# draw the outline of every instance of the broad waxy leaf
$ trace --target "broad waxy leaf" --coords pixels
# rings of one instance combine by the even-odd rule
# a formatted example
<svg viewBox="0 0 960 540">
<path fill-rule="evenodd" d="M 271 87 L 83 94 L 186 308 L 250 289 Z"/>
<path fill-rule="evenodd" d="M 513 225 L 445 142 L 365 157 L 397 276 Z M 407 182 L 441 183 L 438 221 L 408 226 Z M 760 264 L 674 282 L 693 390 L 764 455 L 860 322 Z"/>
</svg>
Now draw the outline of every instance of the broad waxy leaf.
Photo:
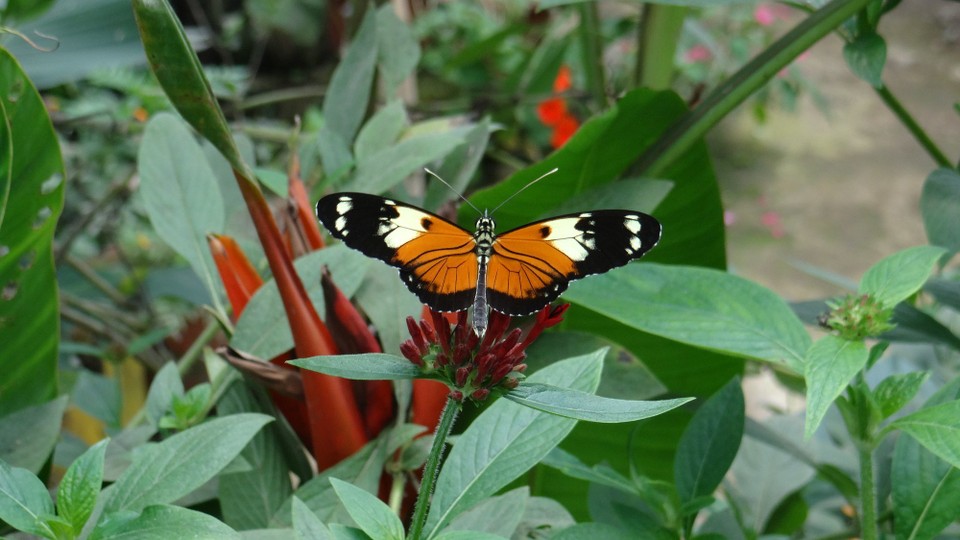
<svg viewBox="0 0 960 540">
<path fill-rule="evenodd" d="M 914 437 L 900 435 L 897 439 L 891 466 L 891 481 L 895 531 L 898 538 L 909 539 L 933 538 L 960 515 L 960 470 L 928 450 Z M 960 379 L 954 379 L 939 390 L 924 406 L 931 407 L 948 403 L 956 399 L 960 388 Z"/>
<path fill-rule="evenodd" d="M 616 423 L 636 421 L 658 415 L 673 409 L 694 399 L 688 398 L 654 401 L 641 401 L 606 398 L 585 392 L 538 383 L 522 383 L 517 388 L 506 393 L 504 397 L 519 404 L 563 417 L 601 423 Z"/>
<path fill-rule="evenodd" d="M 527 504 L 530 498 L 529 487 L 525 486 L 512 490 L 502 495 L 492 497 L 485 500 L 453 519 L 450 524 L 437 538 L 448 538 L 453 531 L 480 533 L 485 533 L 498 538 L 510 538 L 520 523 L 526 510 Z M 494 515 L 497 519 L 489 519 Z"/>
<path fill-rule="evenodd" d="M 679 443 L 674 468 L 674 476 L 678 494 L 682 504 L 688 504 L 698 498 L 711 495 L 720 484 L 736 456 L 743 435 L 745 414 L 744 398 L 739 378 L 734 378 L 700 407 L 687 427 Z"/>
<path fill-rule="evenodd" d="M 862 277 L 859 289 L 860 294 L 869 294 L 890 309 L 916 292 L 921 288 L 946 250 L 936 246 L 916 246 L 888 256 L 872 266 Z"/>
<path fill-rule="evenodd" d="M 333 73 L 323 104 L 323 113 L 326 126 L 344 141 L 352 141 L 360 126 L 366 112 L 373 85 L 374 73 L 377 56 L 377 19 L 375 10 L 369 10 L 342 59 Z"/>
<path fill-rule="evenodd" d="M 960 251 L 960 172 L 947 168 L 939 168 L 930 174 L 925 181 L 921 196 L 920 204 L 922 216 L 928 239 L 931 244 L 941 246 L 953 252 Z"/>
<path fill-rule="evenodd" d="M 212 478 L 234 459 L 259 430 L 273 418 L 262 414 L 246 413 L 214 419 L 179 433 L 159 443 L 147 446 L 135 454 L 133 463 L 117 480 L 104 504 L 105 513 L 121 511 L 139 511 L 150 505 L 170 503 L 188 494 Z"/>
<path fill-rule="evenodd" d="M 347 511 L 360 528 L 372 538 L 387 540 L 404 540 L 404 527 L 398 516 L 391 511 L 389 507 L 374 495 L 351 484 L 335 478 L 330 478 L 330 482 Z"/>
<path fill-rule="evenodd" d="M 54 505 L 43 483 L 30 471 L 17 467 L 13 467 L 0 460 L 0 519 L 18 530 L 38 534 L 45 529 L 40 516 L 51 516 L 54 512 Z"/>
<path fill-rule="evenodd" d="M 839 397 L 855 375 L 865 367 L 868 359 L 868 350 L 862 341 L 849 341 L 834 335 L 827 335 L 813 344 L 807 353 L 804 373 L 807 390 L 807 405 L 805 429 L 805 438 L 811 437 L 820 424 L 834 400 Z"/>
<path fill-rule="evenodd" d="M 366 353 L 332 356 L 321 356 L 292 360 L 287 363 L 301 368 L 326 374 L 356 380 L 406 380 L 415 378 L 421 375 L 421 370 L 408 359 L 388 354 L 376 353 Z"/>
<path fill-rule="evenodd" d="M 458 514 L 494 493 L 534 465 L 564 438 L 576 424 L 575 420 L 559 417 L 520 406 L 507 400 L 498 400 L 479 416 L 462 434 L 446 460 L 438 478 L 425 528 L 428 537 L 433 536 Z M 598 385 L 605 349 L 592 354 L 560 361 L 536 372 L 527 379 L 530 383 L 542 383 L 584 391 L 594 391 Z"/>
<path fill-rule="evenodd" d="M 71 464 L 60 483 L 57 493 L 57 512 L 59 517 L 63 518 L 72 525 L 73 531 L 78 534 L 83 530 L 84 525 L 92 514 L 102 486 L 104 458 L 109 439 L 104 439 L 91 447 Z"/>
<path fill-rule="evenodd" d="M 692 345 L 771 362 L 786 363 L 798 371 L 802 370 L 801 361 L 811 341 L 806 330 L 784 301 L 766 288 L 736 276 L 711 269 L 643 263 L 629 265 L 600 276 L 594 276 L 572 284 L 565 298 L 631 327 Z"/>
<path fill-rule="evenodd" d="M 0 381 L 0 417 L 25 407 L 50 401 L 56 396 L 57 356 L 60 328 L 58 290 L 54 267 L 52 243 L 57 222 L 63 206 L 65 176 L 59 142 L 40 96 L 16 60 L 4 49 L 0 47 L 0 288 L 0 341 L 3 345 L 4 371 Z"/>
<path fill-rule="evenodd" d="M 298 498 L 294 497 L 291 499 L 292 507 L 292 521 L 293 527 L 297 540 L 334 540 L 333 535 L 320 519 Z"/>
<path fill-rule="evenodd" d="M 392 5 L 386 3 L 376 12 L 377 26 L 377 63 L 382 80 L 385 95 L 394 95 L 400 84 L 411 74 L 418 64 L 421 54 L 418 38 L 413 30 L 412 26 L 405 23 L 398 18 Z"/>
<path fill-rule="evenodd" d="M 69 400 L 68 396 L 61 396 L 47 403 L 25 408 L 0 418 L 0 459 L 12 466 L 24 468 L 38 475 L 59 439 L 63 416 Z"/>
<path fill-rule="evenodd" d="M 354 144 L 354 153 L 358 161 L 365 161 L 371 156 L 395 143 L 409 121 L 401 100 L 394 100 L 376 112 L 362 127 Z"/>
</svg>

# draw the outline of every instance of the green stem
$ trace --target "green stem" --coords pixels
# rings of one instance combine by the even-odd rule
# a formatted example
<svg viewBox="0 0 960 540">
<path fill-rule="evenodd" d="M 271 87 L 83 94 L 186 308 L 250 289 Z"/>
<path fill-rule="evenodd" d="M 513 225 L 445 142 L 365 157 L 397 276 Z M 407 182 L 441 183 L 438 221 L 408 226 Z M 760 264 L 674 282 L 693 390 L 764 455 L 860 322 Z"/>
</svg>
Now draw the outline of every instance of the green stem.
<svg viewBox="0 0 960 540">
<path fill-rule="evenodd" d="M 803 52 L 838 26 L 865 7 L 871 0 L 832 0 L 762 52 L 707 96 L 700 105 L 682 117 L 645 151 L 638 161 L 638 170 L 647 176 L 656 177 L 701 139 L 714 126 Z"/>
<path fill-rule="evenodd" d="M 446 443 L 455 421 L 461 409 L 462 404 L 448 396 L 447 401 L 441 414 L 438 426 L 435 432 L 432 446 L 424 468 L 423 477 L 408 536 L 409 540 L 419 540 L 422 534 L 435 482 L 438 475 L 440 462 Z"/>
<path fill-rule="evenodd" d="M 588 89 L 597 107 L 604 110 L 607 105 L 603 64 L 602 38 L 600 28 L 597 2 L 585 2 L 578 4 L 580 16 L 579 35 L 581 43 L 581 48 L 583 67 Z"/>
<path fill-rule="evenodd" d="M 874 472 L 872 446 L 861 440 L 858 444 L 859 450 L 860 478 L 860 495 L 861 507 L 860 512 L 861 540 L 877 540 L 878 536 L 876 505 L 876 489 L 874 479 Z"/>
<path fill-rule="evenodd" d="M 920 145 L 940 167 L 952 168 L 953 166 L 951 162 L 937 146 L 913 117 L 903 106 L 899 100 L 894 96 L 886 85 L 874 89 L 879 96 L 906 128 L 914 137 Z"/>
<path fill-rule="evenodd" d="M 633 84 L 636 88 L 641 86 L 658 90 L 669 89 L 674 77 L 675 69 L 674 58 L 685 18 L 689 8 L 684 6 L 662 5 L 644 3 L 640 22 L 637 33 L 637 56 Z"/>
</svg>

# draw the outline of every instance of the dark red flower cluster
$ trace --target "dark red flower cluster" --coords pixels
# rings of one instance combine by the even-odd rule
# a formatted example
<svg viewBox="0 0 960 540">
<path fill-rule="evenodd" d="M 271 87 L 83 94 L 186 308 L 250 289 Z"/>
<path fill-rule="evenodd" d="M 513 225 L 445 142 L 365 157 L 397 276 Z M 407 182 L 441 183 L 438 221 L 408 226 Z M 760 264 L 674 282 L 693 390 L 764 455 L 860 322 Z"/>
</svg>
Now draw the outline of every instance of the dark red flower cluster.
<svg viewBox="0 0 960 540">
<path fill-rule="evenodd" d="M 425 374 L 443 381 L 451 388 L 451 394 L 458 402 L 468 397 L 476 401 L 483 401 L 496 388 L 512 389 L 518 385 L 526 368 L 525 360 L 527 347 L 535 341 L 544 330 L 561 322 L 569 303 L 556 306 L 548 305 L 537 313 L 534 323 L 525 333 L 519 328 L 510 329 L 511 317 L 491 310 L 488 329 L 482 340 L 468 323 L 466 311 L 458 313 L 456 322 L 452 327 L 442 313 L 430 311 L 430 321 L 421 320 L 418 324 L 412 316 L 406 319 L 411 338 L 401 344 L 400 348 L 403 355 L 416 365 L 420 366 Z"/>
</svg>

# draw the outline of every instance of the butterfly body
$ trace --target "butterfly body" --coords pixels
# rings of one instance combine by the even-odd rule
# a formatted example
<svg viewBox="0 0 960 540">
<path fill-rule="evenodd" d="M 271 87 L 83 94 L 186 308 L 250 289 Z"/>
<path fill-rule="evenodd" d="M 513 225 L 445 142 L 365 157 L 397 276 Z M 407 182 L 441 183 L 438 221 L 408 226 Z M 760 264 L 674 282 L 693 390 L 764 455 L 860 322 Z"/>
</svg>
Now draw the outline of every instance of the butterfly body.
<svg viewBox="0 0 960 540">
<path fill-rule="evenodd" d="M 619 210 L 603 210 L 565 215 L 522 226 L 497 235 L 493 218 L 485 213 L 476 221 L 476 231 L 472 233 L 430 212 L 389 199 L 363 193 L 335 193 L 322 198 L 317 205 L 318 218 L 331 233 L 350 247 L 398 268 L 403 282 L 425 304 L 437 311 L 463 311 L 474 305 L 474 326 L 481 334 L 486 326 L 487 306 L 507 315 L 527 315 L 552 302 L 567 288 L 569 281 L 622 266 L 650 250 L 659 241 L 661 226 L 655 218 L 638 212 Z"/>
</svg>

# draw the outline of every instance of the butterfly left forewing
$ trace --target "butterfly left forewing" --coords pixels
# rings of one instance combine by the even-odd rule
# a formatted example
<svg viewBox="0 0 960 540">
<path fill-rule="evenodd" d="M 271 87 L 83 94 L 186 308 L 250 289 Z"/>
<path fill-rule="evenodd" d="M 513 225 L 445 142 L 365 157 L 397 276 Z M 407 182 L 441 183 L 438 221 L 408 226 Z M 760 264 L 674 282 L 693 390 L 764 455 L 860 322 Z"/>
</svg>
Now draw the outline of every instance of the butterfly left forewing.
<svg viewBox="0 0 960 540">
<path fill-rule="evenodd" d="M 499 311 L 511 315 L 525 315 L 537 310 L 554 300 L 566 289 L 569 282 L 586 276 L 605 272 L 640 257 L 656 245 L 660 237 L 661 225 L 654 217 L 637 212 L 616 210 L 602 210 L 562 216 L 520 227 L 497 236 L 487 272 L 487 287 L 490 306 Z"/>
<path fill-rule="evenodd" d="M 402 279 L 407 286 L 422 302 L 439 311 L 456 311 L 466 309 L 472 301 L 477 281 L 477 268 L 474 239 L 469 232 L 430 212 L 386 198 L 360 193 L 336 193 L 322 198 L 317 205 L 318 218 L 335 238 L 342 240 L 347 246 L 398 268 Z"/>
</svg>

